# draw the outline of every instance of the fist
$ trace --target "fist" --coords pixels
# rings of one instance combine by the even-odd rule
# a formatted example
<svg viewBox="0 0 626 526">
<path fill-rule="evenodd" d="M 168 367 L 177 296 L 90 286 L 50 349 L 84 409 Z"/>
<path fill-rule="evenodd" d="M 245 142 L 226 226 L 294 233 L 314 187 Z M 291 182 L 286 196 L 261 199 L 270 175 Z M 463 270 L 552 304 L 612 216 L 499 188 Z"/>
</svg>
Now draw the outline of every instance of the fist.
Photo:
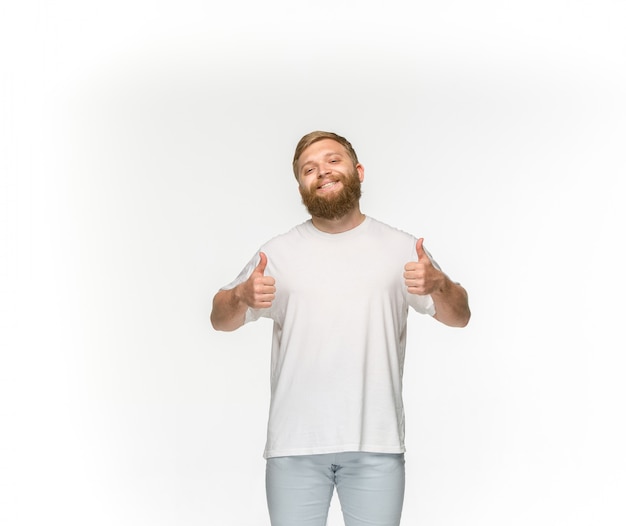
<svg viewBox="0 0 626 526">
<path fill-rule="evenodd" d="M 411 261 L 405 265 L 403 275 L 407 289 L 410 294 L 423 295 L 428 295 L 442 287 L 444 278 L 443 273 L 434 267 L 430 259 L 423 248 L 423 237 L 416 242 L 417 257 L 417 261 Z"/>
<path fill-rule="evenodd" d="M 260 261 L 246 282 L 242 283 L 241 300 L 251 308 L 258 309 L 269 308 L 275 298 L 275 279 L 264 274 L 267 263 L 267 256 L 262 252 L 260 252 Z"/>
</svg>

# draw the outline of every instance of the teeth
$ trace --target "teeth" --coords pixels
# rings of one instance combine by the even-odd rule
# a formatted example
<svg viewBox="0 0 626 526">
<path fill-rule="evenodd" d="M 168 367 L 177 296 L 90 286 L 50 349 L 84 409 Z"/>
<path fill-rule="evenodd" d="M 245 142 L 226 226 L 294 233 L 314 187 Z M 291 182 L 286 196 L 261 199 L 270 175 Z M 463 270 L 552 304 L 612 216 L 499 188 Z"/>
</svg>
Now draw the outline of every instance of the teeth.
<svg viewBox="0 0 626 526">
<path fill-rule="evenodd" d="M 335 182 L 330 182 L 328 183 L 327 183 L 321 186 L 320 188 L 326 188 L 335 184 Z"/>
</svg>

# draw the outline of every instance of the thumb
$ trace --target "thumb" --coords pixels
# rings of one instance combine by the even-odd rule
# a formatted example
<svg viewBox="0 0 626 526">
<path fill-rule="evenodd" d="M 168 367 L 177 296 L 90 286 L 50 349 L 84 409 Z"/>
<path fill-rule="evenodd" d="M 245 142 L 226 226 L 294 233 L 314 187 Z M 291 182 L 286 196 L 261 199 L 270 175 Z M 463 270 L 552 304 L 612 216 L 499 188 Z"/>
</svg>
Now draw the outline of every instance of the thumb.
<svg viewBox="0 0 626 526">
<path fill-rule="evenodd" d="M 262 252 L 260 252 L 260 261 L 255 270 L 255 271 L 260 273 L 263 274 L 267 265 L 267 256 Z"/>
<path fill-rule="evenodd" d="M 418 261 L 421 261 L 425 259 L 429 261 L 428 255 L 426 253 L 423 247 L 423 244 L 424 238 L 419 238 L 416 244 L 416 248 L 418 259 Z"/>
</svg>

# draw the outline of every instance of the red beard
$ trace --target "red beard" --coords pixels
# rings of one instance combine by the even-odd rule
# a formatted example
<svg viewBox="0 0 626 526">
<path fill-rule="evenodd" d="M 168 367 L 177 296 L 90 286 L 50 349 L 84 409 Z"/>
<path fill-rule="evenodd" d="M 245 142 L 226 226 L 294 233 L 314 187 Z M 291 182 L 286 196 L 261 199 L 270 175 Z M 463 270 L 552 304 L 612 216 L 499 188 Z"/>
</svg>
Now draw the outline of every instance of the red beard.
<svg viewBox="0 0 626 526">
<path fill-rule="evenodd" d="M 340 176 L 340 180 L 342 184 L 342 189 L 338 192 L 328 196 L 315 195 L 315 190 L 300 188 L 303 203 L 312 216 L 330 220 L 341 218 L 356 207 L 361 197 L 361 183 L 359 179 L 356 169 L 351 176 Z"/>
</svg>

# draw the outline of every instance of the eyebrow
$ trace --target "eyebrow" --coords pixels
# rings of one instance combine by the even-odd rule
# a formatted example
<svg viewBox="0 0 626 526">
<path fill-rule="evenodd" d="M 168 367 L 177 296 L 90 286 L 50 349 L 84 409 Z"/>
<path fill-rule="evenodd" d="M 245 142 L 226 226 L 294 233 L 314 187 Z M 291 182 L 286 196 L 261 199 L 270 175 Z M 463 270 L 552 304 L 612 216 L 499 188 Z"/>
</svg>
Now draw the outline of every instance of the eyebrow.
<svg viewBox="0 0 626 526">
<path fill-rule="evenodd" d="M 323 156 L 325 159 L 332 156 L 336 155 L 343 156 L 341 152 L 339 151 L 331 151 L 333 152 L 328 152 Z M 308 160 L 303 163 L 302 162 L 301 168 L 303 168 L 308 164 L 310 164 L 314 162 L 315 161 L 309 160 Z"/>
</svg>

